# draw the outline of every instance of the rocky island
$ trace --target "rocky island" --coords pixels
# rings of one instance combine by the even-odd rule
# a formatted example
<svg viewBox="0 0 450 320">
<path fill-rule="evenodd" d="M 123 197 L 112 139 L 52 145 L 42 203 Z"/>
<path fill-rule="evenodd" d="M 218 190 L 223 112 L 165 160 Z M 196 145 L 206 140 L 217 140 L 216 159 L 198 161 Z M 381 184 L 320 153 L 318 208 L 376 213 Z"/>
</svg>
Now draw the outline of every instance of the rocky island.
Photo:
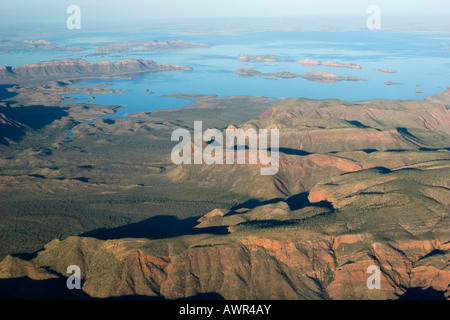
<svg viewBox="0 0 450 320">
<path fill-rule="evenodd" d="M 369 79 L 365 79 L 353 76 L 342 76 L 326 72 L 316 71 L 310 71 L 305 74 L 300 77 L 302 77 L 309 81 L 323 82 L 326 83 L 332 83 L 340 81 L 366 81 Z"/>
<path fill-rule="evenodd" d="M 388 69 L 382 68 L 384 69 L 378 69 L 378 71 L 385 73 L 397 73 L 397 71 L 392 69 Z"/>
<path fill-rule="evenodd" d="M 290 72 L 284 71 L 279 72 L 275 73 L 262 73 L 252 68 L 241 68 L 234 71 L 234 73 L 239 75 L 247 77 L 260 76 L 264 76 L 278 78 L 287 79 L 300 77 L 301 76 Z"/>
<path fill-rule="evenodd" d="M 270 62 L 283 61 L 287 61 L 289 60 L 282 59 L 274 55 L 243 55 L 238 58 L 239 61 L 244 62 L 254 61 L 255 62 Z"/>
<path fill-rule="evenodd" d="M 362 66 L 355 64 L 347 64 L 336 62 L 325 62 L 314 60 L 305 59 L 298 62 L 298 63 L 304 66 L 323 66 L 327 67 L 346 68 L 356 69 L 358 70 L 363 68 Z"/>
<path fill-rule="evenodd" d="M 318 71 L 310 71 L 302 75 L 295 74 L 287 71 L 283 71 L 275 73 L 262 73 L 252 68 L 241 68 L 234 71 L 234 73 L 239 75 L 247 77 L 262 76 L 285 79 L 289 79 L 301 77 L 309 81 L 321 82 L 330 83 L 341 81 L 366 81 L 369 79 L 365 79 L 353 76 L 342 76 L 330 73 Z"/>
<path fill-rule="evenodd" d="M 387 81 L 386 80 L 385 85 L 390 85 L 388 86 L 395 85 L 404 85 L 404 83 L 397 82 Z"/>
</svg>

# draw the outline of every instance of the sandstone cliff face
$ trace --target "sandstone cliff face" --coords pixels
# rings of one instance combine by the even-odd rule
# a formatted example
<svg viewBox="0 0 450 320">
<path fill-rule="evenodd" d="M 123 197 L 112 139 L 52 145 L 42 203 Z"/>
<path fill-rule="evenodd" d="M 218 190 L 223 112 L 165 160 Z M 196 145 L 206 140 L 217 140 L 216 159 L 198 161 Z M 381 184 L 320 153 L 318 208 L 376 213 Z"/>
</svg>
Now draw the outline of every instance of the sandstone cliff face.
<svg viewBox="0 0 450 320">
<path fill-rule="evenodd" d="M 323 236 L 315 233 L 295 232 L 287 239 L 260 234 L 249 236 L 241 234 L 225 244 L 218 240 L 211 243 L 208 237 L 184 238 L 178 240 L 183 246 L 172 240 L 157 244 L 145 239 L 116 240 L 102 241 L 90 238 L 72 237 L 58 243 L 51 243 L 31 261 L 25 261 L 9 256 L 0 263 L 0 277 L 27 277 L 37 280 L 53 279 L 66 276 L 67 265 L 76 264 L 82 269 L 83 292 L 92 297 L 104 298 L 136 295 L 174 299 L 193 296 L 200 293 L 215 292 L 228 299 L 395 299 L 414 287 L 431 288 L 449 295 L 450 272 L 448 266 L 450 243 L 439 240 L 379 243 L 366 234 L 356 234 L 336 236 Z M 368 290 L 366 283 L 368 277 L 367 268 L 371 265 L 381 265 L 381 290 Z"/>
<path fill-rule="evenodd" d="M 417 170 L 361 170 L 332 178 L 314 187 L 309 194 L 308 200 L 291 198 L 227 211 L 216 209 L 199 218 L 196 233 L 163 239 L 133 238 L 102 240 L 86 237 L 70 237 L 62 241 L 56 240 L 49 243 L 35 257 L 27 258 L 8 256 L 0 264 L 0 283 L 9 279 L 29 279 L 37 281 L 65 280 L 67 266 L 75 264 L 82 270 L 82 291 L 86 296 L 101 298 L 132 296 L 167 298 L 172 299 L 190 297 L 203 293 L 215 293 L 227 299 L 395 299 L 427 292 L 439 299 L 449 298 L 450 272 L 449 268 L 450 248 L 448 207 L 448 162 L 422 164 Z M 368 289 L 368 266 L 380 267 L 381 289 Z M 20 286 L 15 288 L 4 287 L 0 294 L 20 297 Z M 43 286 L 37 291 L 43 297 L 56 288 Z M 214 228 L 228 226 L 228 234 L 214 234 Z M 411 189 L 399 191 L 398 187 L 406 185 Z M 318 202 L 323 204 L 314 209 Z"/>
</svg>

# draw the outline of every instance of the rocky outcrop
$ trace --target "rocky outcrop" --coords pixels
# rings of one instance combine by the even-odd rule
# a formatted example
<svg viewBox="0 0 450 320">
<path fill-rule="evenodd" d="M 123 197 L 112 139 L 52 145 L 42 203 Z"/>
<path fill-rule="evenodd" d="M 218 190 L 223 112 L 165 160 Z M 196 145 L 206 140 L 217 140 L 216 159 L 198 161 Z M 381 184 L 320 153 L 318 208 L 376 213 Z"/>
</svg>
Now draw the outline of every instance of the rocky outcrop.
<svg viewBox="0 0 450 320">
<path fill-rule="evenodd" d="M 385 73 L 392 73 L 390 74 L 394 73 L 398 73 L 397 72 L 396 70 L 383 68 L 384 69 L 378 69 L 378 71 Z"/>
<path fill-rule="evenodd" d="M 227 299 L 396 299 L 414 288 L 429 289 L 440 293 L 442 299 L 449 296 L 450 273 L 445 266 L 449 255 L 449 243 L 441 240 L 404 241 L 383 243 L 373 240 L 368 234 L 359 234 L 332 236 L 322 236 L 318 234 L 291 232 L 289 239 L 259 234 L 251 235 L 240 235 L 232 240 L 211 242 L 207 237 L 185 238 L 176 246 L 173 240 L 157 243 L 145 239 L 113 240 L 103 241 L 90 238 L 70 237 L 63 241 L 53 241 L 33 259 L 28 261 L 8 255 L 0 264 L 0 283 L 6 278 L 25 278 L 42 281 L 65 279 L 67 266 L 75 264 L 81 268 L 82 292 L 89 297 L 101 298 L 142 296 L 174 299 L 194 296 L 201 293 L 213 292 Z M 369 290 L 365 282 L 369 276 L 366 269 L 371 265 L 381 265 L 381 290 Z M 25 293 L 23 287 L 9 288 L 2 284 L 0 295 L 19 298 Z M 44 298 L 56 288 L 42 286 L 35 295 Z M 75 290 L 58 298 L 68 298 Z"/>
<path fill-rule="evenodd" d="M 243 55 L 238 58 L 239 61 L 244 62 L 254 61 L 255 62 L 274 62 L 283 60 L 274 55 Z"/>
<path fill-rule="evenodd" d="M 239 75 L 247 77 L 260 76 L 273 77 L 277 78 L 286 79 L 301 77 L 298 75 L 290 72 L 284 71 L 279 72 L 275 73 L 262 73 L 252 68 L 241 68 L 234 71 L 234 73 Z"/>
<path fill-rule="evenodd" d="M 353 76 L 340 76 L 335 74 L 319 71 L 310 71 L 302 75 L 295 74 L 287 71 L 283 71 L 275 73 L 262 73 L 252 68 L 241 68 L 234 71 L 234 73 L 243 76 L 247 77 L 262 76 L 278 78 L 284 79 L 288 79 L 301 77 L 309 81 L 321 82 L 328 83 L 332 83 L 340 81 L 366 81 L 369 79 L 365 79 Z"/>
<path fill-rule="evenodd" d="M 387 81 L 383 84 L 390 86 L 393 85 L 404 85 L 404 83 L 397 82 Z"/>
<path fill-rule="evenodd" d="M 345 68 L 356 69 L 358 70 L 363 68 L 362 66 L 355 64 L 347 64 L 336 62 L 325 62 L 314 60 L 305 59 L 298 62 L 302 65 L 307 66 L 323 66 L 328 67 Z"/>
<path fill-rule="evenodd" d="M 342 76 L 326 72 L 318 71 L 310 71 L 305 74 L 301 76 L 309 81 L 321 82 L 328 83 L 332 83 L 340 81 L 366 81 L 369 79 L 365 79 L 353 76 Z"/>
</svg>

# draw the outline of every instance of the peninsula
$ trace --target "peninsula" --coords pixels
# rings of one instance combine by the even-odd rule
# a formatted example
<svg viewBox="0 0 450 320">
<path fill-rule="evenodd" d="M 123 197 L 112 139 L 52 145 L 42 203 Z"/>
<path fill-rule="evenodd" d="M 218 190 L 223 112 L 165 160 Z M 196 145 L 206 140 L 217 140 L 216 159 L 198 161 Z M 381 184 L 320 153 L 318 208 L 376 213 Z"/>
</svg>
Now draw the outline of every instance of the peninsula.
<svg viewBox="0 0 450 320">
<path fill-rule="evenodd" d="M 176 65 L 161 64 L 150 60 L 132 59 L 127 59 L 114 62 L 104 61 L 90 63 L 82 59 L 62 59 L 33 64 L 29 64 L 18 66 L 0 66 L 0 84 L 18 84 L 31 83 L 47 81 L 68 80 L 122 77 L 145 73 L 151 73 L 169 71 L 189 71 L 193 68 Z"/>
</svg>

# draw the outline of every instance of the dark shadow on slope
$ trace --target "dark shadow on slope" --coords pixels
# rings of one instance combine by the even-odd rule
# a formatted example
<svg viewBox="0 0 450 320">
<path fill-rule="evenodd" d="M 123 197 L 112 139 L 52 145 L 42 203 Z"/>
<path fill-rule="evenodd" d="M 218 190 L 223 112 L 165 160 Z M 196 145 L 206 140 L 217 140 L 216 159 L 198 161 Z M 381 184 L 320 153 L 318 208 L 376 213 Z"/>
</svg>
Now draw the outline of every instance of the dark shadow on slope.
<svg viewBox="0 0 450 320">
<path fill-rule="evenodd" d="M 354 120 L 350 121 L 346 121 L 349 123 L 359 128 L 369 129 L 373 129 L 377 131 L 381 131 L 381 129 L 375 128 L 365 125 L 362 123 L 358 121 Z"/>
<path fill-rule="evenodd" d="M 361 122 L 354 120 L 350 121 L 346 121 L 349 123 L 359 128 L 372 128 L 368 126 L 361 123 Z"/>
<path fill-rule="evenodd" d="M 14 85 L 7 84 L 5 85 L 0 85 L 0 101 L 5 99 L 9 99 L 17 95 L 19 93 L 13 92 L 11 92 L 7 91 L 7 89 L 14 86 Z"/>
<path fill-rule="evenodd" d="M 414 171 L 418 172 L 423 171 L 422 169 L 414 168 L 404 168 L 400 169 L 394 170 L 399 172 L 404 171 Z"/>
<path fill-rule="evenodd" d="M 241 210 L 241 212 L 237 212 L 238 210 L 247 209 L 245 212 L 253 209 L 260 206 L 277 203 L 284 200 L 282 199 L 284 198 L 277 198 L 269 200 L 263 201 L 256 199 L 251 199 L 244 202 L 231 208 L 229 212 L 225 215 L 228 216 L 236 214 L 243 213 Z"/>
<path fill-rule="evenodd" d="M 15 141 L 18 141 L 23 135 L 25 130 L 23 128 L 9 125 L 7 124 L 0 123 L 0 144 L 7 145 L 9 145 L 8 139 Z"/>
<path fill-rule="evenodd" d="M 260 220 L 254 220 L 243 222 L 237 225 L 238 226 L 248 227 L 253 228 L 259 229 L 274 228 L 280 227 L 299 226 L 307 228 L 314 228 L 318 226 L 322 225 L 328 221 L 329 222 L 334 220 L 336 211 L 330 209 L 330 211 L 322 213 L 301 219 L 281 220 L 272 219 Z"/>
<path fill-rule="evenodd" d="M 251 199 L 231 208 L 229 212 L 225 216 L 230 216 L 236 214 L 244 213 L 261 206 L 278 203 L 283 201 L 287 203 L 291 211 L 298 210 L 310 206 L 325 208 L 330 210 L 334 210 L 333 204 L 327 201 L 323 201 L 315 203 L 310 203 L 308 199 L 309 192 L 302 192 L 304 193 L 297 194 L 285 199 L 281 198 L 276 198 L 264 201 L 256 199 Z"/>
<path fill-rule="evenodd" d="M 407 128 L 401 127 L 397 127 L 399 128 L 396 128 L 398 133 L 407 141 L 418 147 L 421 147 L 420 142 L 421 144 L 421 139 L 420 139 L 412 134 L 411 134 Z"/>
<path fill-rule="evenodd" d="M 17 277 L 19 278 L 0 279 L 0 300 L 55 300 L 78 299 L 90 299 L 90 296 L 81 290 L 69 290 L 66 284 L 67 278 L 61 277 L 43 280 L 34 280 L 27 277 Z"/>
<path fill-rule="evenodd" d="M 279 151 L 282 153 L 290 155 L 305 156 L 312 154 L 312 153 L 306 151 L 294 149 L 286 148 L 279 148 Z M 270 152 L 270 147 L 269 150 Z"/>
<path fill-rule="evenodd" d="M 127 238 L 143 238 L 158 239 L 167 238 L 184 235 L 205 234 L 223 235 L 228 233 L 227 227 L 217 226 L 219 227 L 195 228 L 198 223 L 197 220 L 201 217 L 193 217 L 181 220 L 174 216 L 164 215 L 159 215 L 139 222 L 113 228 L 109 229 L 101 228 L 84 233 L 79 236 L 91 237 L 103 240 Z"/>
<path fill-rule="evenodd" d="M 31 174 L 27 176 L 41 179 L 46 179 L 48 178 L 42 175 L 36 174 Z"/>
<path fill-rule="evenodd" d="M 392 170 L 388 168 L 380 166 L 379 166 L 372 168 L 372 169 L 382 174 L 387 174 L 392 172 Z"/>
<path fill-rule="evenodd" d="M 424 289 L 419 287 L 415 287 L 409 289 L 403 294 L 399 297 L 399 300 L 446 300 L 445 294 L 443 291 L 439 291 L 432 288 L 430 288 Z"/>
<path fill-rule="evenodd" d="M 34 129 L 40 129 L 51 123 L 56 120 L 68 115 L 66 111 L 68 107 L 49 106 L 37 105 L 21 107 L 0 107 L 0 113 L 2 113 L 9 118 L 26 125 Z"/>
<path fill-rule="evenodd" d="M 225 299 L 221 294 L 214 292 L 206 292 L 204 293 L 199 293 L 193 296 L 188 297 L 184 298 L 176 299 L 179 300 L 225 300 Z"/>
<path fill-rule="evenodd" d="M 378 167 L 374 167 L 362 170 L 363 171 L 374 171 L 378 173 L 384 174 L 388 174 L 392 172 L 392 170 L 388 168 L 381 166 L 376 166 Z M 352 174 L 355 172 L 345 172 L 341 174 L 342 176 L 350 174 Z"/>
<path fill-rule="evenodd" d="M 0 107 L 0 118 L 3 114 L 7 121 L 11 121 L 11 124 L 5 123 L 0 123 L 0 144 L 8 145 L 9 143 L 5 138 L 15 141 L 19 141 L 26 132 L 27 128 L 40 129 L 50 124 L 54 121 L 68 115 L 68 114 L 65 110 L 69 108 L 43 106 L 41 105 L 34 105 L 36 106 L 16 107 Z"/>
<path fill-rule="evenodd" d="M 60 276 L 57 278 L 42 280 L 34 280 L 27 277 L 23 277 L 4 279 L 0 279 L 0 301 L 35 300 L 108 300 L 116 301 L 129 300 L 168 300 L 163 296 L 129 295 L 116 297 L 104 298 L 95 298 L 83 291 L 84 280 L 81 284 L 81 289 L 75 289 L 71 290 L 67 288 L 66 277 Z M 204 292 L 188 297 L 175 300 L 224 300 L 224 297 L 218 293 L 212 292 Z"/>
<path fill-rule="evenodd" d="M 280 149 L 279 147 L 279 152 L 282 153 L 290 155 L 305 156 L 312 154 L 312 153 L 305 151 L 297 149 L 285 148 L 281 147 Z M 267 148 L 267 151 L 271 152 L 271 147 Z"/>
<path fill-rule="evenodd" d="M 281 220 L 271 219 L 268 219 L 264 220 L 253 220 L 240 223 L 238 226 L 253 227 L 253 228 L 262 229 L 270 228 L 279 227 L 291 226 L 297 224 L 299 220 Z"/>
<path fill-rule="evenodd" d="M 383 152 L 405 152 L 414 151 L 417 149 L 388 149 Z"/>
<path fill-rule="evenodd" d="M 90 298 L 96 300 L 112 300 L 116 301 L 139 300 L 151 300 L 168 301 L 166 300 L 172 301 L 195 300 L 225 300 L 221 294 L 213 292 L 206 292 L 204 293 L 199 293 L 195 295 L 188 297 L 176 299 L 168 299 L 163 296 L 156 296 L 134 295 L 129 295 L 117 297 L 103 298 L 102 299 L 96 298 Z"/>
<path fill-rule="evenodd" d="M 100 298 L 90 297 L 89 300 L 103 300 L 118 301 L 122 301 L 141 300 L 147 300 L 145 301 L 152 300 L 159 300 L 159 301 L 164 300 L 166 299 L 162 296 L 155 296 L 137 295 L 127 295 L 123 296 L 115 297 L 104 298 Z"/>
<path fill-rule="evenodd" d="M 315 203 L 310 203 L 309 198 L 308 200 L 309 192 L 304 192 L 290 197 L 285 200 L 285 201 L 289 206 L 290 210 L 295 211 L 293 210 L 297 210 L 310 206 L 325 208 L 330 210 L 334 210 L 332 203 L 327 201 L 323 201 Z"/>
<path fill-rule="evenodd" d="M 366 152 L 364 153 L 369 154 L 374 152 L 378 152 L 378 150 L 376 149 L 361 149 L 361 151 Z"/>
<path fill-rule="evenodd" d="M 396 128 L 398 133 L 405 135 L 411 137 L 409 138 L 417 139 L 417 137 L 416 137 L 408 131 L 408 129 L 404 127 L 400 127 Z"/>
<path fill-rule="evenodd" d="M 15 257 L 21 259 L 21 260 L 30 261 L 37 257 L 37 256 L 40 251 L 43 251 L 43 249 L 37 251 L 29 253 L 14 253 L 10 255 L 13 257 Z"/>
<path fill-rule="evenodd" d="M 447 253 L 444 251 L 439 249 L 435 249 L 426 255 L 420 258 L 418 261 L 422 261 L 421 260 L 429 258 L 435 256 L 444 255 Z"/>
<path fill-rule="evenodd" d="M 115 120 L 113 119 L 103 119 L 102 121 L 106 124 L 115 124 Z"/>
</svg>

